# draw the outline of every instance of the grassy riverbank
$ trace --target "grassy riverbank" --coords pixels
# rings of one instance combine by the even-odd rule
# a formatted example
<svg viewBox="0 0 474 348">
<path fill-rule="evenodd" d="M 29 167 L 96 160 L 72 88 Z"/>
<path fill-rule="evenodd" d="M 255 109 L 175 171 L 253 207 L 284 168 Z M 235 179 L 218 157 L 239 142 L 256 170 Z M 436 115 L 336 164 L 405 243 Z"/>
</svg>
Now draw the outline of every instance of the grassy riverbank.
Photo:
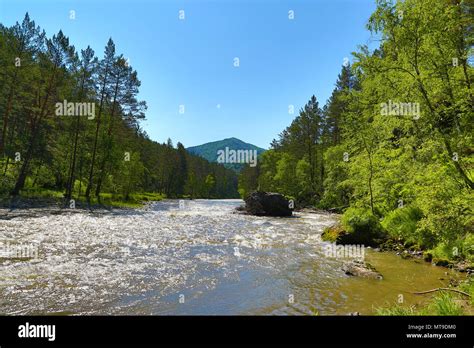
<svg viewBox="0 0 474 348">
<path fill-rule="evenodd" d="M 465 271 L 474 271 L 474 235 L 469 232 L 441 240 L 426 241 L 416 232 L 417 226 L 421 224 L 422 215 L 410 208 L 402 208 L 381 219 L 372 214 L 369 210 L 358 208 L 348 208 L 342 216 L 339 223 L 325 229 L 322 236 L 323 240 L 344 244 L 361 244 L 389 251 L 395 251 L 403 257 L 419 257 L 438 266 L 452 267 Z"/>
<path fill-rule="evenodd" d="M 468 273 L 468 278 L 464 281 L 451 283 L 448 290 L 437 290 L 419 295 L 433 297 L 423 306 L 404 305 L 403 302 L 394 306 L 376 308 L 376 314 L 381 315 L 474 315 L 474 263 L 473 236 L 469 233 L 461 238 L 447 242 L 443 242 L 427 247 L 416 238 L 416 234 L 409 234 L 415 230 L 419 217 L 415 214 L 406 210 L 397 212 L 397 216 L 393 216 L 380 220 L 365 210 L 349 208 L 341 217 L 340 222 L 324 230 L 322 237 L 324 240 L 341 244 L 362 244 L 366 246 L 371 246 L 380 251 L 393 251 L 403 258 L 418 258 L 437 266 L 441 266 Z"/>
<path fill-rule="evenodd" d="M 64 198 L 64 192 L 44 189 L 32 189 L 28 190 L 23 190 L 20 195 L 14 198 L 9 196 L 4 196 L 0 197 L 0 207 L 12 207 L 26 209 L 47 206 L 54 206 L 68 208 L 89 208 L 86 198 L 83 196 L 75 197 L 72 201 L 66 202 Z M 141 208 L 148 202 L 155 201 L 159 201 L 167 197 L 163 194 L 150 192 L 143 192 L 130 194 L 127 198 L 120 194 L 104 193 L 100 193 L 100 201 L 95 197 L 91 198 L 90 206 L 93 208 L 104 208 L 108 209 L 115 208 Z"/>
<path fill-rule="evenodd" d="M 400 315 L 404 316 L 415 315 L 430 315 L 445 316 L 468 315 L 474 315 L 474 279 L 472 276 L 451 290 L 460 290 L 464 293 L 460 293 L 448 290 L 438 290 L 426 305 L 419 307 L 400 304 L 390 307 L 385 307 L 377 308 L 376 313 L 378 315 Z M 420 296 L 430 296 L 429 294 Z"/>
</svg>

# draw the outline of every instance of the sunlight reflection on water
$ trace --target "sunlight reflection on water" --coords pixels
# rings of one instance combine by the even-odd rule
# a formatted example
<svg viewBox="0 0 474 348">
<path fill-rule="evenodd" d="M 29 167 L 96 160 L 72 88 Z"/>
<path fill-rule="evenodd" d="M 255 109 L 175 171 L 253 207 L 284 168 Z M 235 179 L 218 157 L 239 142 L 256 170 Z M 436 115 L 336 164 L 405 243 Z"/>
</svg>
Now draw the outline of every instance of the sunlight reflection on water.
<svg viewBox="0 0 474 348">
<path fill-rule="evenodd" d="M 183 210 L 175 199 L 155 203 L 147 209 L 107 214 L 73 213 L 0 221 L 0 240 L 35 245 L 39 251 L 39 259 L 23 260 L 0 259 L 0 313 L 5 314 L 294 314 L 334 313 L 343 310 L 348 298 L 347 293 L 335 291 L 342 279 L 347 278 L 340 269 L 342 261 L 324 257 L 319 235 L 325 227 L 336 221 L 334 216 L 323 214 L 298 214 L 293 218 L 274 218 L 249 216 L 233 213 L 234 208 L 241 204 L 241 200 L 204 200 L 186 201 Z M 289 295 L 295 296 L 295 303 L 288 303 Z"/>
</svg>

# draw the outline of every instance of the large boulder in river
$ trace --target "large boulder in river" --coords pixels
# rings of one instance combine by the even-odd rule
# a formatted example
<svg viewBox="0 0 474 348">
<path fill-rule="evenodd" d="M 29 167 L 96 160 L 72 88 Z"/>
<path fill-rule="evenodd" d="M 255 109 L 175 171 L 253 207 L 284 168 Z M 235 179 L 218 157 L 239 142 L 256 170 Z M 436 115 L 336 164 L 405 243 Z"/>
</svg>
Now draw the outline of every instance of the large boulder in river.
<svg viewBox="0 0 474 348">
<path fill-rule="evenodd" d="M 245 198 L 245 204 L 246 202 L 245 210 L 250 214 L 260 216 L 292 216 L 292 211 L 290 208 L 290 204 L 289 200 L 282 195 L 278 193 L 273 193 L 258 191 L 252 193 Z"/>
</svg>

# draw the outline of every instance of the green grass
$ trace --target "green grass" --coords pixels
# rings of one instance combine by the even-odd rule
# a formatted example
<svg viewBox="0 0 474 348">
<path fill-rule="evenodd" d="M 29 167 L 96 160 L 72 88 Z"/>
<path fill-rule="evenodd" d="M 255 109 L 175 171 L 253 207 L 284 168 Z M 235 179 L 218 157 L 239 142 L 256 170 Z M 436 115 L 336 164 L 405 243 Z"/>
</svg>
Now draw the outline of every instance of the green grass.
<svg viewBox="0 0 474 348">
<path fill-rule="evenodd" d="M 428 253 L 432 255 L 433 260 L 444 260 L 449 261 L 464 260 L 469 263 L 474 264 L 474 234 L 470 233 L 465 234 L 467 235 L 461 237 L 456 240 L 448 242 L 442 242 L 437 245 L 433 248 L 427 251 Z"/>
<path fill-rule="evenodd" d="M 399 304 L 389 307 L 376 308 L 376 315 L 395 316 L 425 315 L 442 316 L 457 316 L 471 314 L 472 310 L 470 306 L 474 305 L 472 297 L 468 299 L 464 296 L 445 291 L 440 291 L 430 299 L 428 303 L 419 309 L 417 309 L 413 306 L 408 307 Z M 471 295 L 474 294 L 474 287 L 472 284 L 466 286 L 470 287 Z M 465 285 L 461 285 L 461 290 Z M 462 307 L 467 307 L 467 311 Z"/>
<path fill-rule="evenodd" d="M 129 195 L 127 200 L 123 195 L 119 194 L 104 193 L 100 195 L 101 199 L 101 204 L 107 206 L 118 208 L 139 208 L 143 206 L 145 202 L 154 201 L 159 201 L 165 198 L 165 195 L 157 193 L 144 192 L 146 193 L 135 193 Z M 91 204 L 99 204 L 95 197 L 91 200 Z M 85 203 L 85 197 L 80 197 L 80 200 Z"/>
<path fill-rule="evenodd" d="M 383 308 L 378 308 L 376 309 L 376 313 L 377 315 L 386 316 L 405 316 L 422 315 L 417 312 L 413 306 L 408 307 L 397 304 L 397 305 L 391 307 Z"/>
<path fill-rule="evenodd" d="M 460 284 L 460 289 L 465 292 L 469 294 L 470 294 L 470 303 L 474 308 L 474 277 L 470 276 L 472 277 Z M 473 311 L 474 313 L 474 309 L 473 307 Z"/>
<path fill-rule="evenodd" d="M 30 188 L 28 189 L 22 190 L 21 195 L 22 197 L 29 198 L 59 198 L 59 199 L 63 198 L 63 196 L 64 192 L 60 191 L 45 189 L 36 189 Z"/>
<path fill-rule="evenodd" d="M 388 213 L 384 218 L 381 224 L 391 237 L 395 239 L 401 239 L 412 244 L 418 244 L 420 241 L 420 237 L 416 235 L 417 223 L 423 216 L 421 210 L 415 207 L 407 206 L 405 207 L 396 209 Z"/>
<path fill-rule="evenodd" d="M 458 303 L 455 299 L 459 297 L 446 292 L 441 292 L 439 295 L 435 296 L 426 309 L 428 315 L 433 314 L 431 315 L 446 316 L 456 316 L 463 315 L 464 311 L 459 302 Z"/>
<path fill-rule="evenodd" d="M 144 192 L 142 193 L 134 193 L 129 195 L 127 200 L 122 194 L 102 193 L 100 195 L 100 202 L 104 207 L 121 208 L 142 208 L 145 202 L 155 201 L 159 201 L 167 197 L 163 194 L 148 192 Z M 64 199 L 64 191 L 60 191 L 44 189 L 27 188 L 21 191 L 20 198 L 33 199 L 48 199 L 60 201 Z M 72 196 L 76 203 L 85 206 L 87 203 L 85 196 L 81 196 L 77 197 L 77 194 Z M 99 203 L 95 196 L 91 198 L 91 205 L 98 205 Z M 4 198 L 9 198 L 9 196 L 5 196 Z"/>
</svg>

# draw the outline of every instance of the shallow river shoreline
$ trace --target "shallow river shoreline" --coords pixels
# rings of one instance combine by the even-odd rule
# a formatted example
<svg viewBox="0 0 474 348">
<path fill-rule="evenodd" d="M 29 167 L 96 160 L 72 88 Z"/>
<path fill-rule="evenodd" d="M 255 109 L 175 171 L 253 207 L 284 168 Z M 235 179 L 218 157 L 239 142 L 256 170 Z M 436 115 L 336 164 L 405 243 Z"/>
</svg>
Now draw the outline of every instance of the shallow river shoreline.
<svg viewBox="0 0 474 348">
<path fill-rule="evenodd" d="M 0 241 L 32 245 L 37 248 L 37 257 L 27 260 L 0 259 L 0 313 L 6 314 L 228 314 L 300 315 L 331 314 L 346 315 L 350 313 L 373 314 L 377 307 L 396 304 L 402 294 L 407 305 L 422 305 L 426 299 L 411 293 L 446 285 L 461 276 L 455 271 L 429 265 L 421 260 L 405 260 L 391 252 L 376 252 L 366 248 L 365 257 L 383 276 L 383 280 L 350 277 L 341 269 L 346 260 L 325 255 L 328 243 L 320 241 L 321 232 L 337 220 L 337 215 L 305 211 L 295 213 L 295 218 L 275 218 L 248 216 L 233 213 L 241 200 L 188 200 L 182 208 L 176 199 L 147 204 L 141 209 L 88 210 L 41 207 L 29 209 L 0 209 Z"/>
</svg>

